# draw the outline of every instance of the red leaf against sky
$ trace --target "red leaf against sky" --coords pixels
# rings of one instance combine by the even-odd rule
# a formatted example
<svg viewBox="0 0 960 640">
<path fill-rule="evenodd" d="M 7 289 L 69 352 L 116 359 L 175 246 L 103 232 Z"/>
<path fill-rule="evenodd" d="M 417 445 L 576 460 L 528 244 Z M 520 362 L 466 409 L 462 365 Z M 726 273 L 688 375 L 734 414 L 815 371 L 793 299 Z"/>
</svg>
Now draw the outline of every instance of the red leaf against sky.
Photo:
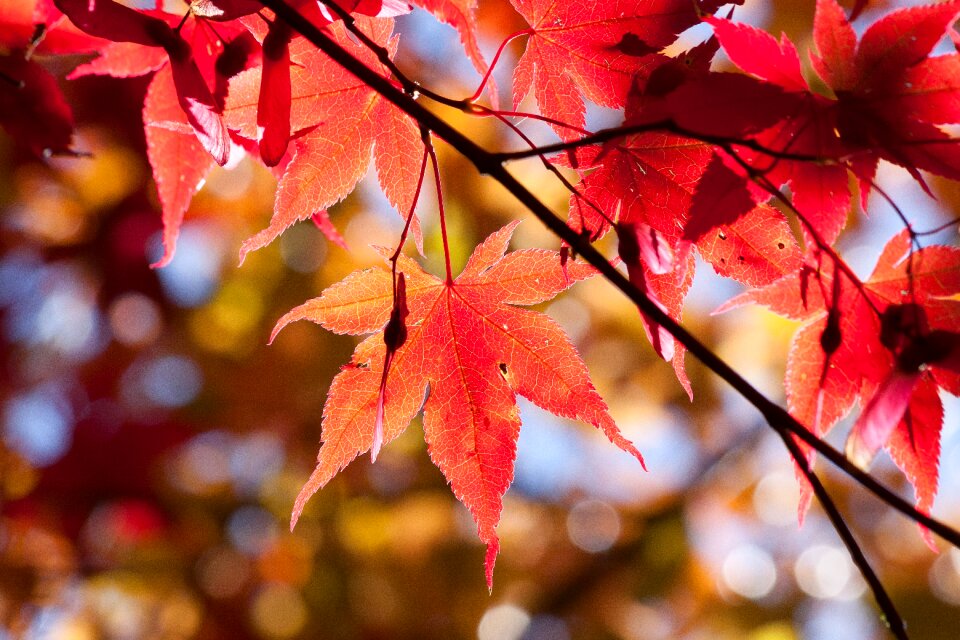
<svg viewBox="0 0 960 640">
<path fill-rule="evenodd" d="M 622 256 L 636 285 L 642 281 L 647 293 L 663 306 L 668 314 L 678 322 L 681 318 L 683 300 L 692 283 L 694 267 L 692 256 L 677 262 L 672 257 L 676 253 L 692 192 L 712 151 L 709 145 L 682 137 L 657 133 L 647 133 L 625 137 L 610 143 L 601 150 L 593 148 L 580 150 L 577 154 L 578 167 L 597 167 L 585 176 L 579 188 L 580 196 L 571 196 L 568 223 L 572 228 L 585 231 L 595 238 L 605 234 L 614 222 L 619 225 L 618 233 L 628 229 L 652 229 L 667 251 L 657 251 L 656 265 L 651 265 L 638 250 L 637 260 Z M 641 314 L 648 337 L 657 353 L 673 363 L 679 381 L 690 396 L 692 392 L 684 366 L 684 349 Z M 664 257 L 668 252 L 671 257 L 668 265 Z"/>
<path fill-rule="evenodd" d="M 665 312 L 670 313 L 649 288 L 647 282 L 647 272 L 654 274 L 663 274 L 673 272 L 673 255 L 665 241 L 661 239 L 655 230 L 644 224 L 621 223 L 618 227 L 618 254 L 626 266 L 630 281 Z M 641 309 L 640 314 L 647 337 L 657 354 L 665 360 L 670 361 L 674 358 L 675 350 L 673 336 L 655 322 Z"/>
<path fill-rule="evenodd" d="M 817 163 L 762 154 L 745 154 L 777 186 L 790 181 L 795 206 L 823 243 L 833 243 L 844 224 L 850 203 L 845 166 L 855 169 L 866 197 L 877 162 L 881 157 L 905 167 L 922 184 L 921 169 L 956 179 L 960 177 L 960 151 L 936 125 L 960 123 L 960 54 L 927 57 L 960 15 L 960 3 L 954 1 L 892 11 L 867 28 L 859 42 L 843 10 L 835 0 L 818 0 L 814 23 L 814 40 L 817 52 L 811 55 L 815 70 L 834 93 L 835 99 L 811 94 L 800 71 L 799 58 L 792 43 L 782 35 L 779 43 L 769 34 L 752 27 L 715 18 L 708 18 L 730 59 L 744 71 L 788 91 L 796 100 L 795 110 L 776 127 L 756 137 L 758 142 L 772 151 L 820 159 Z"/>
<path fill-rule="evenodd" d="M 698 19 L 693 2 L 686 0 L 558 0 L 512 0 L 514 6 L 532 28 L 526 48 L 515 69 L 513 80 L 513 101 L 516 108 L 533 87 L 535 99 L 543 115 L 581 128 L 584 124 L 584 96 L 600 105 L 613 108 L 623 107 L 627 94 L 636 74 L 648 71 L 652 65 L 651 55 L 673 42 L 677 34 L 696 23 Z M 555 129 L 562 138 L 576 138 L 576 131 L 556 125 Z"/>
<path fill-rule="evenodd" d="M 714 154 L 707 165 L 696 186 L 691 203 L 689 219 L 684 227 L 683 239 L 695 242 L 720 225 L 733 223 L 754 207 L 754 200 L 743 177 L 725 164 L 723 156 Z"/>
<path fill-rule="evenodd" d="M 787 221 L 781 212 L 769 205 L 757 205 L 732 222 L 719 224 L 696 241 L 697 249 L 719 275 L 733 279 L 750 286 L 760 286 L 769 283 L 798 268 L 800 264 L 801 252 Z"/>
<path fill-rule="evenodd" d="M 110 42 L 98 50 L 99 56 L 75 69 L 69 77 L 74 78 L 90 74 L 130 77 L 157 71 L 146 96 L 144 108 L 144 126 L 148 155 L 161 206 L 164 225 L 163 240 L 164 254 L 153 266 L 162 267 L 172 259 L 184 214 L 214 163 L 209 149 L 215 149 L 218 162 L 230 153 L 230 141 L 219 113 L 222 94 L 226 87 L 225 73 L 236 73 L 248 64 L 252 39 L 238 24 L 218 24 L 215 31 L 197 19 L 187 20 L 176 36 L 165 19 L 134 13 L 138 17 L 127 20 L 144 21 L 142 39 L 155 32 L 161 34 L 154 45 L 126 41 Z M 111 3 L 103 2 L 96 5 L 112 12 Z M 175 25 L 180 19 L 176 16 L 168 16 Z M 122 39 L 124 34 L 110 32 L 113 36 Z"/>
<path fill-rule="evenodd" d="M 854 86 L 856 81 L 855 58 L 857 39 L 856 34 L 846 17 L 841 6 L 835 2 L 825 2 L 818 0 L 814 20 L 814 38 L 818 54 L 811 54 L 810 58 L 817 73 L 829 86 L 842 89 Z"/>
<path fill-rule="evenodd" d="M 785 90 L 792 103 L 790 111 L 781 112 L 782 119 L 771 128 L 758 134 L 755 139 L 765 148 L 786 154 L 804 155 L 821 161 L 798 160 L 745 150 L 740 152 L 741 158 L 751 164 L 777 187 L 789 181 L 793 197 L 792 204 L 824 243 L 832 244 L 844 226 L 851 203 L 846 170 L 839 162 L 851 152 L 838 140 L 838 117 L 835 101 L 811 93 L 801 71 L 799 56 L 792 42 L 782 35 L 779 42 L 769 34 L 753 27 L 716 18 L 709 18 L 716 36 L 732 61 L 744 71 Z M 809 241 L 810 237 L 806 226 L 801 226 Z"/>
<path fill-rule="evenodd" d="M 904 416 L 916 387 L 921 380 L 921 371 L 903 371 L 895 370 L 883 380 L 863 409 L 851 432 L 846 445 L 846 456 L 861 467 L 868 467 L 877 453 L 889 440 L 894 429 Z"/>
<path fill-rule="evenodd" d="M 665 307 L 669 315 L 679 321 L 684 298 L 693 276 L 693 262 L 688 243 L 692 240 L 701 254 L 720 274 L 756 287 L 770 282 L 799 267 L 800 250 L 783 214 L 765 205 L 755 205 L 742 178 L 725 167 L 711 145 L 685 137 L 658 133 L 643 133 L 612 141 L 602 148 L 581 150 L 576 157 L 578 166 L 594 169 L 584 177 L 578 194 L 571 197 L 569 222 L 572 228 L 589 230 L 591 237 L 598 237 L 607 231 L 612 223 L 618 223 L 618 233 L 626 229 L 646 228 L 655 230 L 657 239 L 678 257 L 668 265 L 655 265 L 637 255 L 636 262 L 621 254 L 633 280 Z M 678 344 L 671 352 L 672 338 L 658 336 L 659 330 L 644 317 L 645 328 L 658 354 L 672 361 L 679 380 L 689 394 L 691 390 L 683 367 L 684 349 Z M 708 166 L 729 174 L 734 189 L 743 196 L 741 208 L 733 198 L 727 207 L 705 176 L 710 174 Z M 629 248 L 621 234 L 620 246 Z"/>
<path fill-rule="evenodd" d="M 628 122 L 637 123 L 669 120 L 693 136 L 712 136 L 738 140 L 768 129 L 796 111 L 796 98 L 776 85 L 741 74 L 720 72 L 688 73 L 685 78 L 676 77 L 676 63 L 660 66 L 652 75 L 647 88 L 649 92 L 644 108 Z M 661 81 L 667 90 L 659 95 Z"/>
<path fill-rule="evenodd" d="M 686 163 L 684 174 L 692 196 L 666 197 L 668 225 L 656 226 L 670 237 L 673 227 L 681 227 L 684 242 L 693 242 L 718 273 L 755 286 L 771 281 L 798 267 L 798 252 L 795 240 L 783 215 L 761 203 L 772 195 L 749 179 L 741 163 L 753 163 L 754 174 L 770 178 L 775 187 L 792 178 L 798 205 L 811 210 L 808 215 L 818 231 L 830 226 L 828 242 L 836 237 L 850 203 L 845 170 L 840 166 L 775 158 L 736 143 L 756 140 L 765 146 L 776 148 L 781 137 L 793 144 L 800 137 L 806 145 L 812 133 L 801 136 L 806 125 L 794 122 L 793 115 L 802 114 L 805 122 L 820 123 L 816 115 L 819 103 L 805 88 L 796 51 L 786 38 L 780 44 L 762 31 L 710 17 L 718 37 L 736 63 L 743 57 L 758 78 L 738 74 L 710 72 L 706 65 L 664 61 L 629 95 L 626 124 L 669 122 L 692 137 L 727 139 L 725 151 L 700 142 L 701 157 Z M 669 176 L 676 160 L 654 169 Z M 614 188 L 600 182 L 599 190 Z M 704 54 L 712 51 L 704 44 Z"/>
<path fill-rule="evenodd" d="M 92 2 L 88 0 L 54 0 L 56 7 L 67 15 L 73 23 L 88 34 L 117 42 L 128 43 L 152 48 L 161 47 L 169 58 L 178 100 L 197 138 L 218 164 L 225 165 L 229 157 L 230 140 L 221 115 L 221 106 L 216 100 L 195 59 L 192 47 L 177 30 L 173 28 L 163 19 L 142 13 L 111 0 Z M 124 69 L 121 75 L 138 75 L 120 55 L 114 55 L 113 60 Z M 155 59 L 150 55 L 146 64 L 155 65 Z M 108 67 L 101 66 L 100 71 L 109 73 Z M 132 53 L 128 46 L 122 53 Z"/>
<path fill-rule="evenodd" d="M 936 491 L 941 421 L 940 401 L 935 391 L 937 385 L 952 393 L 957 393 L 960 358 L 960 249 L 934 245 L 909 253 L 910 237 L 904 230 L 886 245 L 869 280 L 858 284 L 844 273 L 838 273 L 825 257 L 822 265 L 808 265 L 763 288 L 751 290 L 722 306 L 719 312 L 750 302 L 761 304 L 780 314 L 804 322 L 792 341 L 787 367 L 786 388 L 790 413 L 821 437 L 859 401 L 863 411 L 848 440 L 848 452 L 859 464 L 867 465 L 878 449 L 884 446 L 915 486 L 918 508 L 929 510 Z M 840 339 L 826 354 L 824 333 L 832 317 Z"/>
<path fill-rule="evenodd" d="M 248 252 L 266 246 L 293 223 L 321 214 L 348 195 L 366 172 L 371 158 L 371 147 L 376 147 L 373 157 L 380 182 L 392 204 L 406 217 L 411 207 L 422 158 L 422 145 L 418 129 L 406 115 L 325 55 L 300 39 L 291 44 L 291 85 L 290 128 L 295 137 L 295 154 L 279 183 L 273 216 L 268 227 L 244 242 L 241 249 L 241 261 Z M 258 134 L 257 118 L 262 70 L 255 68 L 239 74 L 231 84 L 225 115 L 228 125 L 247 138 L 256 139 Z M 390 38 L 394 21 L 388 19 L 358 18 L 355 23 L 377 43 L 396 49 L 396 40 Z M 371 67 L 387 73 L 369 50 L 349 39 L 341 23 L 334 23 L 328 27 L 341 44 Z"/>
<path fill-rule="evenodd" d="M 706 21 L 713 25 L 715 33 L 729 57 L 744 71 L 790 91 L 806 91 L 808 87 L 802 75 L 799 56 L 794 45 L 785 35 L 781 35 L 779 42 L 766 32 L 751 26 L 709 16 Z"/>
<path fill-rule="evenodd" d="M 221 114 L 221 105 L 219 105 L 195 61 L 190 46 L 182 40 L 167 50 L 170 58 L 170 68 L 176 90 L 176 96 L 181 107 L 198 140 L 216 162 L 221 166 L 226 164 L 230 153 L 230 138 Z"/>
<path fill-rule="evenodd" d="M 163 216 L 163 256 L 152 266 L 159 267 L 164 266 L 172 259 L 183 218 L 193 197 L 201 187 L 215 163 L 196 138 L 185 116 L 180 108 L 170 66 L 164 66 L 152 79 L 146 95 L 143 114 L 148 156 L 156 183 Z"/>
<path fill-rule="evenodd" d="M 695 263 L 692 254 L 680 258 L 679 264 L 665 240 L 650 227 L 642 223 L 619 223 L 618 228 L 618 254 L 626 265 L 630 281 L 675 321 L 681 322 L 683 302 L 693 282 Z M 685 347 L 660 325 L 655 322 L 644 312 L 638 309 L 646 336 L 657 355 L 672 363 L 678 380 L 692 401 L 693 397 L 692 387 L 685 368 Z"/>
<path fill-rule="evenodd" d="M 688 216 L 691 196 L 713 152 L 711 146 L 696 140 L 662 133 L 646 133 L 624 137 L 609 143 L 600 151 L 593 149 L 581 150 L 577 155 L 579 166 L 596 168 L 583 179 L 580 189 L 584 199 L 571 198 L 570 225 L 577 229 L 587 229 L 593 237 L 601 236 L 610 228 L 610 221 L 584 202 L 592 202 L 609 217 L 617 216 L 615 221 L 630 223 L 644 223 L 657 230 L 675 250 Z"/>
<path fill-rule="evenodd" d="M 783 214 L 769 205 L 755 203 L 744 179 L 725 164 L 722 156 L 718 153 L 713 156 L 696 186 L 691 200 L 689 218 L 683 230 L 683 240 L 695 243 L 702 256 L 712 265 L 718 274 L 752 286 L 760 286 L 771 282 L 799 267 L 800 252 L 792 232 Z"/>
<path fill-rule="evenodd" d="M 954 1 L 902 9 L 889 13 L 867 28 L 858 44 L 845 15 L 835 0 L 818 0 L 814 26 L 814 38 L 819 54 L 813 57 L 815 69 L 837 94 L 838 127 L 840 138 L 876 161 L 880 156 L 905 167 L 922 183 L 918 168 L 956 179 L 960 177 L 960 152 L 954 144 L 944 143 L 951 139 L 935 125 L 960 123 L 960 54 L 928 57 L 934 47 L 948 32 L 960 13 L 960 3 Z"/>
<path fill-rule="evenodd" d="M 691 139 L 665 134 L 647 133 L 627 137 L 610 144 L 591 162 L 591 153 L 580 154 L 585 164 L 597 163 L 597 168 L 585 177 L 581 189 L 582 198 L 571 198 L 570 226 L 589 229 L 592 235 L 602 235 L 609 227 L 609 223 L 587 201 L 621 224 L 646 224 L 655 230 L 674 252 L 682 256 L 681 240 L 694 242 L 701 254 L 718 273 L 752 286 L 766 284 L 798 268 L 800 251 L 784 216 L 767 205 L 755 205 L 743 179 L 726 166 L 710 145 Z"/>
<path fill-rule="evenodd" d="M 472 513 L 487 549 L 485 565 L 488 585 L 492 583 L 492 573 L 499 545 L 495 529 L 502 510 L 502 498 L 512 479 L 520 422 L 516 399 L 517 393 L 559 416 L 585 421 L 602 430 L 611 441 L 643 462 L 638 452 L 620 433 L 591 382 L 585 366 L 562 330 L 547 316 L 515 307 L 549 300 L 572 284 L 594 274 L 591 268 L 569 260 L 562 266 L 558 252 L 530 249 L 504 254 L 517 221 L 498 231 L 477 247 L 460 276 L 452 283 L 427 274 L 412 260 L 402 256 L 397 267 L 405 276 L 406 338 L 393 355 L 383 403 L 383 442 L 395 439 L 423 406 L 425 436 L 433 462 L 441 469 L 456 495 Z M 379 332 L 358 345 L 352 359 L 334 379 L 324 409 L 323 433 L 317 466 L 298 497 L 292 518 L 295 524 L 307 499 L 356 457 L 372 449 L 386 347 L 383 335 Z M 293 320 L 310 319 L 337 333 L 362 334 L 382 330 L 395 307 L 391 273 L 381 268 L 355 272 L 313 300 L 287 313 L 277 324 L 273 335 Z"/>
</svg>

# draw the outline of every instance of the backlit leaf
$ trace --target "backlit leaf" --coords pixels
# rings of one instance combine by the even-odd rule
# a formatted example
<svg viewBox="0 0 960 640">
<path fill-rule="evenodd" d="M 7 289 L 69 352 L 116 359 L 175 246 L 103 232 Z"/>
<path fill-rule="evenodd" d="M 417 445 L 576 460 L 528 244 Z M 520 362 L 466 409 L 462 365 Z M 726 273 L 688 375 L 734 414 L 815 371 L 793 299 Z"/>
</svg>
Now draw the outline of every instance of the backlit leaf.
<svg viewBox="0 0 960 640">
<path fill-rule="evenodd" d="M 515 223 L 495 233 L 477 248 L 460 277 L 451 282 L 428 275 L 407 258 L 397 266 L 406 278 L 406 339 L 392 356 L 383 403 L 382 429 L 385 444 L 400 435 L 423 404 L 424 430 L 431 458 L 448 479 L 455 494 L 471 511 L 487 549 L 485 567 L 489 586 L 499 545 L 496 529 L 503 506 L 503 496 L 512 480 L 520 424 L 516 393 L 562 417 L 584 420 L 602 430 L 611 441 L 643 462 L 638 452 L 620 433 L 590 381 L 587 370 L 564 332 L 549 317 L 510 305 L 547 300 L 593 271 L 569 262 L 564 269 L 557 253 L 531 249 L 503 255 Z M 379 333 L 359 344 L 351 361 L 334 380 L 324 409 L 323 440 L 316 468 L 298 497 L 292 522 L 296 522 L 307 499 L 357 456 L 373 447 L 386 346 Z M 390 273 L 370 270 L 354 274 L 283 318 L 274 332 L 296 319 L 308 319 L 339 331 L 362 334 L 387 321 L 394 304 Z"/>
</svg>

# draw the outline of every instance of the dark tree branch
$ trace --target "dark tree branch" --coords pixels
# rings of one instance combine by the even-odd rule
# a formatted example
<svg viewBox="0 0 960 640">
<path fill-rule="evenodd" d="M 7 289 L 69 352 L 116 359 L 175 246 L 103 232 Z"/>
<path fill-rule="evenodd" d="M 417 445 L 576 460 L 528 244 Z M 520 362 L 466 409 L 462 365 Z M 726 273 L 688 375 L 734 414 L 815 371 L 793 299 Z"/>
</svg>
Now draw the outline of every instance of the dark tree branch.
<svg viewBox="0 0 960 640">
<path fill-rule="evenodd" d="M 304 18 L 282 0 L 260 0 L 327 55 L 418 122 L 432 131 L 473 163 L 480 173 L 488 175 L 505 187 L 549 229 L 571 247 L 644 312 L 669 332 L 708 368 L 732 387 L 757 409 L 778 433 L 787 432 L 809 445 L 837 467 L 887 504 L 960 548 L 960 532 L 922 512 L 851 462 L 840 452 L 813 434 L 789 414 L 786 410 L 770 400 L 743 378 L 723 360 L 665 313 L 639 290 L 587 241 L 562 221 L 534 195 L 515 179 L 498 160 L 496 155 L 485 150 L 359 60 L 354 57 L 327 34 Z"/>
<path fill-rule="evenodd" d="M 831 512 L 827 506 L 833 504 L 822 485 L 809 468 L 793 437 L 806 443 L 886 503 L 941 536 L 960 549 L 960 532 L 923 513 L 849 461 L 845 456 L 810 432 L 783 408 L 767 398 L 707 347 L 665 313 L 611 264 L 599 251 L 555 215 L 550 209 L 513 177 L 503 164 L 509 157 L 487 151 L 421 105 L 411 96 L 349 53 L 325 32 L 312 24 L 282 0 L 260 0 L 269 8 L 333 60 L 426 128 L 432 131 L 475 165 L 479 172 L 495 179 L 524 205 L 551 231 L 570 246 L 654 321 L 663 327 L 692 354 L 757 408 L 769 425 L 781 436 L 791 454 L 810 479 L 816 493 L 871 588 L 894 634 L 905 639 L 902 621 L 835 507 Z M 611 139 L 625 135 L 620 132 L 608 134 Z M 742 144 L 734 141 L 717 141 L 729 144 Z M 542 146 L 538 151 L 533 156 L 545 152 Z"/>
<path fill-rule="evenodd" d="M 818 500 L 847 550 L 852 560 L 867 583 L 883 614 L 884 621 L 894 636 L 900 640 L 909 640 L 903 620 L 880 580 L 870 565 L 862 549 L 857 542 L 832 498 L 823 485 L 818 476 L 814 473 L 800 448 L 791 436 L 781 432 L 781 438 L 806 479 L 810 484 Z"/>
</svg>

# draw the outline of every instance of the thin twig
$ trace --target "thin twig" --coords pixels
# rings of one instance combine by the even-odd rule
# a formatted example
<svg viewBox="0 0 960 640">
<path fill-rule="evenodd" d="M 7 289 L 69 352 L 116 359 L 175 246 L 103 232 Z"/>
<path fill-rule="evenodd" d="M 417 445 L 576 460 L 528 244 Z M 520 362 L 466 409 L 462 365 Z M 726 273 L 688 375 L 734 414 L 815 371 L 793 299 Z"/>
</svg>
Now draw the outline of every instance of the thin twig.
<svg viewBox="0 0 960 640">
<path fill-rule="evenodd" d="M 792 160 L 808 162 L 826 162 L 832 159 L 813 155 L 788 152 L 771 149 L 753 140 L 745 139 L 737 139 L 694 132 L 677 125 L 673 120 L 665 119 L 646 123 L 625 125 L 603 129 L 575 140 L 540 146 L 534 148 L 515 151 L 490 153 L 491 157 L 499 163 L 527 158 L 542 154 L 552 154 L 607 142 L 628 136 L 654 132 L 666 132 L 694 139 L 704 143 L 718 145 L 728 144 L 750 149 L 777 159 Z"/>
<path fill-rule="evenodd" d="M 851 532 L 838 508 L 818 477 L 810 467 L 805 455 L 792 437 L 781 431 L 780 436 L 803 475 L 812 487 L 813 491 L 847 550 L 852 560 L 867 583 L 883 614 L 884 621 L 897 640 L 909 640 L 903 620 L 880 580 L 870 565 L 863 551 Z"/>
<path fill-rule="evenodd" d="M 414 96 L 421 95 L 447 107 L 459 110 L 467 115 L 483 116 L 500 115 L 533 119 L 555 126 L 575 131 L 583 136 L 593 135 L 590 131 L 553 118 L 534 113 L 505 111 L 498 111 L 475 103 L 477 96 L 464 99 L 453 99 L 433 91 L 407 76 L 393 61 L 388 50 L 374 41 L 358 27 L 352 15 L 336 3 L 319 0 L 341 19 L 346 29 L 353 35 L 369 50 L 375 54 L 379 62 L 388 70 L 408 95 Z M 526 34 L 525 30 L 509 36 L 507 40 Z M 478 91 L 482 90 L 492 69 L 492 65 Z M 502 49 L 498 50 L 497 57 L 502 53 Z"/>
<path fill-rule="evenodd" d="M 616 222 L 608 216 L 598 205 L 588 198 L 574 185 L 566 178 L 555 164 L 550 162 L 545 155 L 540 155 L 539 157 L 544 168 L 555 176 L 558 180 L 574 197 L 583 202 L 597 213 L 604 221 L 613 226 Z M 497 111 L 489 109 L 489 113 L 509 128 L 531 148 L 535 148 L 536 144 L 515 124 L 509 121 L 508 117 Z"/>
</svg>

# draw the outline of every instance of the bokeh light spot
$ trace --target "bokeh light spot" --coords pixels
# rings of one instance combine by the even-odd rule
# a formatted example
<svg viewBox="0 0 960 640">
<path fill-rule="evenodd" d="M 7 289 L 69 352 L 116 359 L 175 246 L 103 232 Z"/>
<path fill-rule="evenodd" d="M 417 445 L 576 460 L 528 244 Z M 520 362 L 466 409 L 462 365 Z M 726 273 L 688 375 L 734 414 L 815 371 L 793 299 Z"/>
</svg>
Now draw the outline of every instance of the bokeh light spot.
<svg viewBox="0 0 960 640">
<path fill-rule="evenodd" d="M 776 567 L 771 554 L 764 549 L 751 544 L 743 544 L 733 549 L 725 558 L 722 567 L 722 575 L 726 586 L 739 595 L 751 599 L 760 599 L 768 595 L 775 585 L 777 577 Z"/>
<path fill-rule="evenodd" d="M 202 589 L 212 597 L 220 599 L 231 598 L 242 591 L 250 577 L 251 571 L 249 560 L 243 555 L 232 549 L 224 547 L 217 547 L 210 550 L 198 560 L 196 568 L 197 579 Z"/>
<path fill-rule="evenodd" d="M 955 606 L 960 606 L 960 551 L 952 547 L 948 552 L 942 554 L 934 561 L 929 573 L 929 582 L 934 595 L 942 601 Z"/>
<path fill-rule="evenodd" d="M 624 607 L 618 627 L 622 635 L 628 640 L 666 640 L 672 637 L 675 629 L 675 623 L 670 614 L 670 607 L 662 602 L 632 602 Z"/>
<path fill-rule="evenodd" d="M 799 640 L 791 624 L 780 621 L 765 624 L 750 633 L 748 640 Z"/>
<path fill-rule="evenodd" d="M 160 609 L 158 618 L 161 631 L 158 635 L 167 638 L 188 638 L 195 637 L 201 624 L 202 612 L 199 604 L 192 596 L 185 594 L 175 594 L 165 600 Z"/>
<path fill-rule="evenodd" d="M 164 291 L 170 300 L 181 307 L 194 307 L 204 303 L 214 294 L 220 279 L 220 270 L 223 254 L 224 234 L 218 230 L 205 225 L 186 223 L 181 229 L 174 258 L 168 265 L 156 271 Z M 158 234 L 149 241 L 149 260 L 158 261 L 163 254 L 162 237 Z"/>
<path fill-rule="evenodd" d="M 23 249 L 16 249 L 0 259 L 0 306 L 7 306 L 23 299 L 28 296 L 31 291 L 35 291 L 41 279 L 41 263 L 37 255 L 30 251 Z"/>
<path fill-rule="evenodd" d="M 787 526 L 797 523 L 797 505 L 799 501 L 799 487 L 792 473 L 780 470 L 772 472 L 764 476 L 756 486 L 753 495 L 754 508 L 759 517 L 767 524 L 778 526 Z"/>
<path fill-rule="evenodd" d="M 228 482 L 230 478 L 229 458 L 232 447 L 232 436 L 222 431 L 209 431 L 198 435 L 185 444 L 173 464 L 173 478 L 186 491 L 201 494 Z"/>
<path fill-rule="evenodd" d="M 215 197 L 222 200 L 237 200 L 247 195 L 254 180 L 254 166 L 250 159 L 243 154 L 236 154 L 235 149 L 231 149 L 231 157 L 227 167 L 217 168 L 210 174 L 204 186 L 204 191 L 206 195 Z M 240 155 L 242 159 L 234 164 L 233 158 Z M 178 7 L 174 12 L 182 10 Z"/>
<path fill-rule="evenodd" d="M 69 292 L 59 291 L 53 293 L 46 298 L 38 315 L 37 335 L 41 340 L 54 343 L 60 350 L 68 353 L 80 350 L 90 337 L 94 329 L 96 310 Z"/>
<path fill-rule="evenodd" d="M 549 615 L 538 615 L 533 618 L 522 636 L 522 640 L 569 640 L 571 636 L 567 625 L 563 619 Z"/>
<path fill-rule="evenodd" d="M 261 554 L 273 543 L 277 536 L 277 525 L 273 516 L 263 509 L 255 506 L 245 506 L 236 510 L 229 519 L 227 526 L 228 537 L 235 548 L 242 552 L 253 556 Z"/>
<path fill-rule="evenodd" d="M 520 640 L 530 624 L 531 618 L 528 612 L 514 604 L 502 604 L 490 608 L 484 613 L 479 623 L 477 632 L 478 640 Z"/>
<path fill-rule="evenodd" d="M 143 373 L 143 389 L 148 399 L 158 406 L 173 408 L 184 406 L 192 401 L 200 391 L 202 384 L 202 375 L 197 365 L 191 360 L 182 356 L 163 356 L 147 363 Z"/>
<path fill-rule="evenodd" d="M 574 343 L 578 342 L 586 335 L 590 328 L 590 316 L 588 308 L 581 302 L 572 297 L 567 296 L 559 299 L 549 305 L 546 310 L 547 315 L 553 318 L 564 330 Z"/>
<path fill-rule="evenodd" d="M 815 600 L 812 607 L 798 609 L 798 613 L 801 618 L 802 637 L 813 639 L 845 639 L 878 638 L 884 635 L 880 630 L 880 618 L 872 608 L 859 601 Z"/>
<path fill-rule="evenodd" d="M 251 609 L 251 615 L 254 626 L 261 635 L 268 638 L 287 638 L 297 635 L 304 627 L 308 618 L 307 608 L 299 591 L 286 584 L 265 584 L 255 595 Z"/>
<path fill-rule="evenodd" d="M 285 457 L 285 453 L 282 441 L 272 433 L 258 432 L 250 435 L 236 443 L 229 457 L 229 467 L 233 482 L 239 493 L 249 495 L 258 491 L 268 480 L 281 471 Z"/>
<path fill-rule="evenodd" d="M 108 311 L 110 325 L 114 338 L 122 344 L 133 347 L 138 347 L 150 344 L 158 338 L 162 328 L 161 316 L 158 305 L 148 297 L 139 293 L 126 293 L 114 300 Z"/>
<path fill-rule="evenodd" d="M 59 460 L 69 449 L 72 437 L 72 420 L 65 402 L 56 391 L 46 388 L 42 388 L 11 398 L 4 407 L 4 442 L 35 466 L 47 466 Z"/>
<path fill-rule="evenodd" d="M 815 545 L 804 550 L 797 559 L 794 569 L 795 578 L 800 588 L 810 596 L 821 599 L 836 599 L 847 600 L 856 598 L 862 593 L 863 587 L 845 550 L 827 545 Z"/>
<path fill-rule="evenodd" d="M 327 254 L 327 243 L 324 236 L 316 228 L 312 222 L 293 226 L 280 237 L 280 251 L 283 262 L 291 269 L 299 273 L 307 274 L 315 272 L 325 261 Z"/>
<path fill-rule="evenodd" d="M 567 517 L 567 532 L 572 543 L 581 549 L 590 553 L 598 553 L 608 550 L 616 541 L 619 536 L 621 528 L 620 516 L 614 508 L 605 502 L 594 500 L 585 500 L 574 505 Z"/>
</svg>

